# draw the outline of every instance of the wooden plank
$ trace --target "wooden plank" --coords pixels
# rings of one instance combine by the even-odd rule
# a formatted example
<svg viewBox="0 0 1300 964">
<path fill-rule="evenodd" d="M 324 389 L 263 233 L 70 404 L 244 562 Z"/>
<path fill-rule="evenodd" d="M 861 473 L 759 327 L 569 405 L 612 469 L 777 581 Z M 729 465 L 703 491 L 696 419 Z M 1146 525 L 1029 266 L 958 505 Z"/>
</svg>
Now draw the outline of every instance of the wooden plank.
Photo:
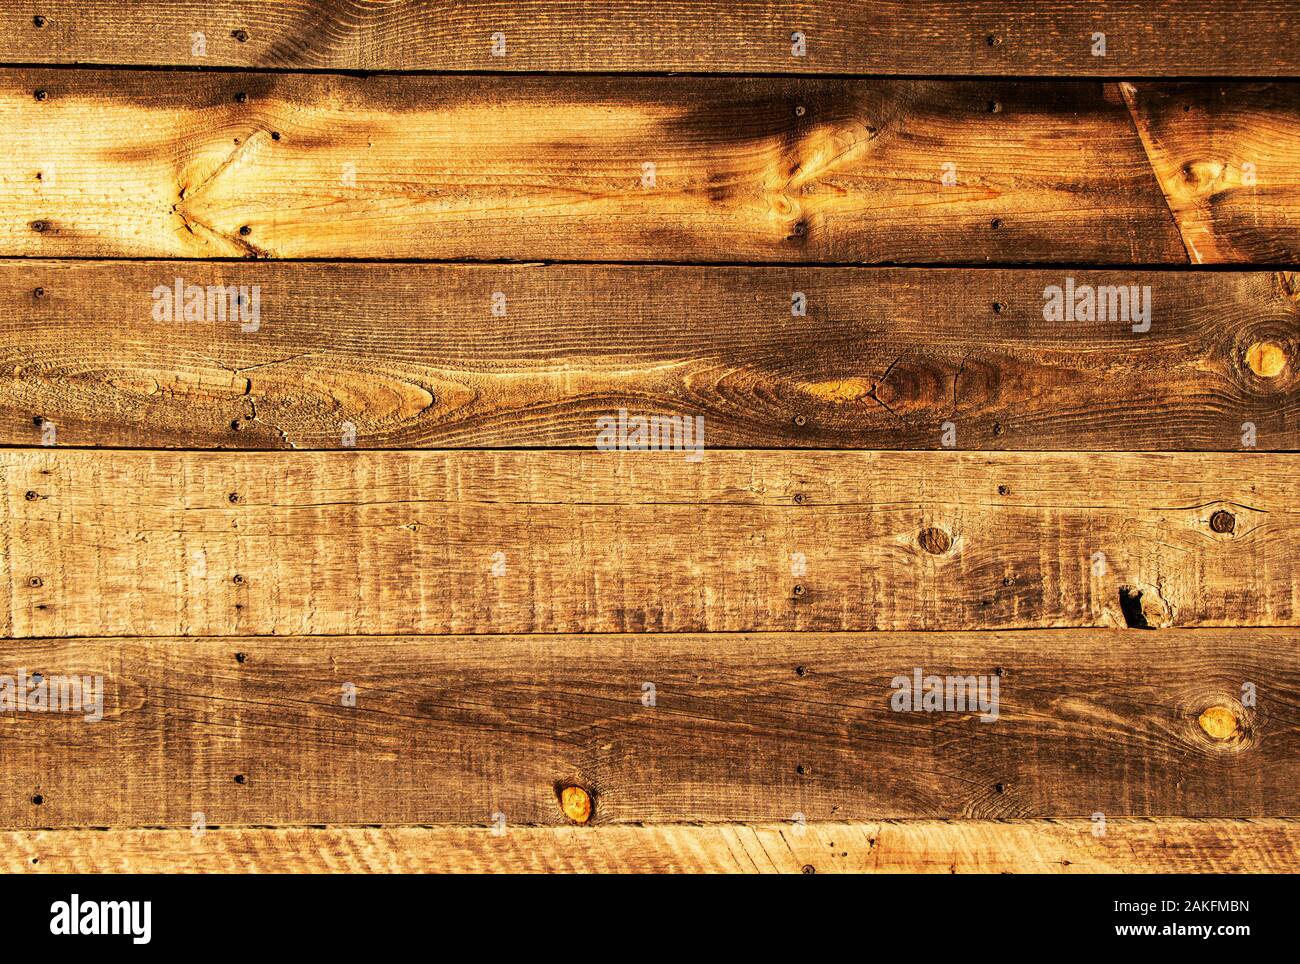
<svg viewBox="0 0 1300 964">
<path fill-rule="evenodd" d="M 1 451 L 0 606 L 6 636 L 153 635 L 943 629 L 1150 625 L 1297 625 L 1300 577 L 1293 563 L 1300 518 L 1298 455 L 709 451 L 694 463 L 683 451 L 204 453 L 34 449 Z"/>
<path fill-rule="evenodd" d="M 951 421 L 962 449 L 1093 450 L 1289 450 L 1300 448 L 1300 277 L 1292 273 L 1095 272 L 1074 270 L 746 268 L 173 262 L 22 261 L 0 264 L 0 444 L 255 449 L 595 446 L 598 419 L 625 409 L 633 416 L 702 417 L 706 446 L 940 449 Z M 1128 319 L 1046 321 L 1044 292 L 1069 286 L 1149 290 L 1149 330 Z M 178 278 L 187 286 L 242 286 L 251 301 L 245 318 L 230 314 L 155 319 Z M 497 291 L 505 298 L 505 317 L 492 313 Z M 795 293 L 803 293 L 806 315 L 794 315 Z"/>
<path fill-rule="evenodd" d="M 402 0 L 377 3 L 244 0 L 136 0 L 128 7 L 113 8 L 86 0 L 43 0 L 38 6 L 6 0 L 5 21 L 19 21 L 0 38 L 0 59 L 12 62 L 136 64 L 353 69 L 530 70 L 654 70 L 1076 75 L 1275 75 L 1300 73 L 1300 54 L 1281 36 L 1296 10 L 1287 0 L 1238 0 L 1230 4 L 1208 0 L 1103 0 L 1019 0 L 799 3 L 768 0 L 697 0 L 688 4 L 664 4 L 647 0 L 578 0 L 560 5 L 542 0 L 518 0 L 507 5 L 480 0 L 441 4 Z M 804 53 L 797 56 L 791 36 L 797 31 L 805 35 Z M 1105 32 L 1104 56 L 1093 37 Z"/>
<path fill-rule="evenodd" d="M 1205 82 L 1160 85 L 1120 84 L 1193 263 L 1296 262 L 1300 257 L 1300 169 L 1300 85 L 1260 84 L 1231 88 Z"/>
<path fill-rule="evenodd" d="M 0 713 L 0 828 L 42 827 L 343 824 L 566 824 L 558 797 L 565 786 L 587 792 L 592 823 L 833 820 L 1127 816 L 1300 816 L 1300 659 L 1292 631 L 1232 629 L 1148 633 L 1078 630 L 982 633 L 220 638 L 34 640 L 6 642 L 0 665 L 8 675 L 103 677 L 95 698 L 54 711 Z M 898 703 L 899 677 L 909 682 L 920 677 L 973 677 L 970 704 L 932 713 Z"/>
<path fill-rule="evenodd" d="M 0 70 L 0 122 L 8 132 L 9 177 L 0 182 L 0 254 L 30 256 L 228 257 L 927 263 L 1003 261 L 1186 264 L 1189 259 L 1118 85 L 1093 82 L 931 81 L 575 76 L 344 76 L 40 69 Z M 1300 138 L 1292 121 L 1251 135 L 1269 138 L 1269 157 L 1300 159 Z M 1289 186 L 1263 214 L 1300 205 Z M 1255 97 L 1261 88 L 1229 85 L 1230 96 Z M 1257 230 L 1282 234 L 1264 220 Z"/>
<path fill-rule="evenodd" d="M 618 873 L 1293 873 L 1300 859 L 1300 821 L 1278 819 L 1244 820 L 1110 820 L 1102 836 L 1091 821 L 927 821 L 809 824 L 799 833 L 789 824 L 680 826 L 522 827 L 495 836 L 489 828 L 239 828 L 211 830 L 198 837 L 184 830 L 40 831 L 0 833 L 0 869 L 7 873 L 278 873 L 585 872 Z"/>
</svg>

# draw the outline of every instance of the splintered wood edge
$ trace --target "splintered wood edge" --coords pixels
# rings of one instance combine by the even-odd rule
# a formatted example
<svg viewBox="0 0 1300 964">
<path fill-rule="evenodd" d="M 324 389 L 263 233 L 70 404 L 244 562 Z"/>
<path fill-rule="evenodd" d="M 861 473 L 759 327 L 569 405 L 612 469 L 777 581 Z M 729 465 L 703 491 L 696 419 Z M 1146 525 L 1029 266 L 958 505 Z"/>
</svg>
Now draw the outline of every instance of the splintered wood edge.
<svg viewBox="0 0 1300 964">
<path fill-rule="evenodd" d="M 782 823 L 624 826 L 512 827 L 503 820 L 493 826 L 475 827 L 130 829 L 0 832 L 0 872 L 99 873 L 234 872 L 664 872 L 755 873 L 892 872 L 904 873 L 1293 872 L 1300 866 L 1300 820 L 1277 818 L 1251 820 L 1159 818 L 1107 820 L 1102 813 L 1086 819 L 998 821 L 890 821 L 871 823 L 804 823 L 797 819 Z"/>
</svg>

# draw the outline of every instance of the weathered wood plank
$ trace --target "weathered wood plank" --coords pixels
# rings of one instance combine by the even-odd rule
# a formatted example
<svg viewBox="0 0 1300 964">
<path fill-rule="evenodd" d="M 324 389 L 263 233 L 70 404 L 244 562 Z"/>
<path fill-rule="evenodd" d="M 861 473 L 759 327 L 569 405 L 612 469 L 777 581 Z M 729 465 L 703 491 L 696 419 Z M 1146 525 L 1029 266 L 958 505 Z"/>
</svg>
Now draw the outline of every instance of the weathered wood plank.
<svg viewBox="0 0 1300 964">
<path fill-rule="evenodd" d="M 0 123 L 7 131 L 8 176 L 0 180 L 0 254 L 29 256 L 264 257 L 715 261 L 1188 263 L 1188 257 L 1118 85 L 1093 82 L 927 81 L 575 76 L 371 76 L 11 69 L 0 71 Z M 1260 129 L 1271 159 L 1300 158 L 1300 139 L 1291 124 Z M 1294 212 L 1300 201 L 1288 186 L 1261 212 Z M 1228 86 L 1248 113 L 1260 87 Z M 1261 220 L 1262 235 L 1285 235 Z"/>
<path fill-rule="evenodd" d="M 950 421 L 962 449 L 1081 450 L 1294 450 L 1300 447 L 1300 283 L 1291 273 L 1095 272 L 1070 270 L 743 268 L 172 262 L 21 261 L 0 263 L 0 444 L 255 449 L 595 446 L 598 419 L 625 409 L 632 415 L 703 417 L 706 445 L 811 448 L 941 448 Z M 1149 289 L 1149 331 L 1135 317 L 1045 321 L 1046 291 L 1073 283 L 1079 288 Z M 159 321 L 153 310 L 173 297 L 177 277 L 187 286 L 242 286 L 251 303 L 243 319 L 218 301 L 223 313 Z M 493 312 L 495 293 L 503 295 L 505 316 Z M 803 293 L 805 315 L 795 314 L 795 293 Z"/>
<path fill-rule="evenodd" d="M 0 827 L 358 824 L 564 824 L 558 793 L 568 785 L 586 789 L 594 823 L 851 820 L 903 817 L 1300 816 L 1300 658 L 1292 631 L 1233 629 L 1149 633 L 1071 630 L 985 633 L 97 639 L 11 641 L 4 645 L 0 665 L 8 675 L 102 676 L 102 698 L 52 712 L 0 713 Z M 969 703 L 933 713 L 896 703 L 900 675 L 909 682 L 925 676 L 972 678 Z"/>
<path fill-rule="evenodd" d="M 1192 262 L 1279 263 L 1300 261 L 1300 102 L 1300 84 L 1258 84 L 1230 88 L 1206 82 L 1161 85 L 1121 85 Z"/>
<path fill-rule="evenodd" d="M 478 0 L 434 4 L 417 0 L 309 2 L 305 0 L 136 0 L 127 7 L 84 0 L 44 0 L 35 6 L 7 1 L 5 21 L 19 20 L 0 37 L 0 59 L 15 62 L 86 63 L 355 69 L 528 70 L 663 70 L 1075 75 L 1275 75 L 1300 73 L 1300 54 L 1282 35 L 1296 10 L 1287 0 L 1181 0 L 1175 3 L 1158 0 L 998 0 L 810 3 L 763 0 L 694 0 L 690 3 L 518 0 L 507 5 Z M 805 34 L 804 53 L 797 56 L 792 34 Z M 1104 55 L 1093 36 L 1105 33 Z"/>
<path fill-rule="evenodd" d="M 42 831 L 0 833 L 0 870 L 9 873 L 270 873 L 591 872 L 614 873 L 1288 873 L 1300 866 L 1300 821 L 1278 819 L 1242 820 L 1110 820 L 1102 836 L 1091 821 L 896 821 L 876 823 L 813 823 L 798 832 L 789 824 L 679 826 L 519 827 L 495 836 L 489 828 L 236 828 L 207 831 L 199 838 L 184 830 Z"/>
<path fill-rule="evenodd" d="M 1128 620 L 1157 626 L 1296 625 L 1300 588 L 1294 557 L 1300 523 L 1300 455 L 714 451 L 704 453 L 567 451 L 203 453 L 30 449 L 0 451 L 3 549 L 0 565 L 0 615 L 7 636 L 227 634 L 953 629 L 1124 625 L 1124 586 L 1133 592 Z"/>
</svg>

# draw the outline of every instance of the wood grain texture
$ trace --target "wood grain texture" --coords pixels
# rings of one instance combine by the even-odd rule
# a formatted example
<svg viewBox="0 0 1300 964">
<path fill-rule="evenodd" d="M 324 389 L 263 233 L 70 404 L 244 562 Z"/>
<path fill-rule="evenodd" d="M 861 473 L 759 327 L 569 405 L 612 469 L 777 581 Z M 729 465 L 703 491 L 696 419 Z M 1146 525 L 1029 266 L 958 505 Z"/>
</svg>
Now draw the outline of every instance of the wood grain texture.
<svg viewBox="0 0 1300 964">
<path fill-rule="evenodd" d="M 958 427 L 957 447 L 970 449 L 1067 450 L 1242 450 L 1245 424 L 1254 425 L 1256 450 L 1300 449 L 1300 279 L 1292 273 L 1094 272 L 1073 270 L 745 268 L 172 262 L 22 261 L 0 263 L 0 445 L 39 445 L 52 430 L 59 445 L 228 449 L 594 446 L 597 419 L 625 409 L 634 416 L 702 416 L 708 447 L 940 448 L 946 420 Z M 1136 334 L 1125 320 L 1044 321 L 1044 291 L 1069 279 L 1082 287 L 1150 287 L 1151 330 Z M 257 327 L 238 318 L 161 322 L 153 316 L 155 287 L 173 291 L 176 277 L 191 286 L 231 285 L 259 291 Z M 1282 353 L 1277 369 L 1251 363 L 1263 345 Z M 793 293 L 805 295 L 807 315 L 792 315 Z M 505 296 L 506 316 L 492 314 L 495 292 Z"/>
<path fill-rule="evenodd" d="M 428 873 L 432 872 L 769 873 L 1289 873 L 1300 863 L 1300 821 L 1278 819 L 1242 820 L 1108 820 L 1105 835 L 1096 835 L 1090 820 L 839 823 L 813 823 L 797 833 L 792 824 L 682 826 L 516 827 L 496 836 L 488 828 L 272 828 L 211 830 L 197 838 L 185 830 L 42 831 L 0 833 L 0 869 L 7 873 Z"/>
<path fill-rule="evenodd" d="M 0 254 L 34 256 L 410 258 L 620 261 L 1188 263 L 1189 258 L 1119 86 L 1094 82 L 932 81 L 574 76 L 372 76 L 0 69 L 0 124 L 9 131 L 7 172 L 0 180 Z M 1300 138 L 1294 124 L 1270 127 L 1270 157 L 1300 159 Z M 1300 202 L 1288 187 L 1259 212 L 1294 211 Z M 1227 86 L 1247 112 L 1260 87 Z M 1283 227 L 1259 220 L 1260 236 L 1285 238 Z M 944 187 L 945 164 L 955 165 L 956 184 Z"/>
<path fill-rule="evenodd" d="M 128 6 L 110 7 L 92 0 L 43 0 L 39 3 L 3 3 L 7 28 L 0 40 L 0 59 L 21 62 L 411 70 L 672 70 L 726 72 L 862 72 L 912 74 L 1157 75 L 1276 75 L 1300 73 L 1300 54 L 1278 35 L 1294 19 L 1295 6 L 1285 0 L 1239 0 L 1230 4 L 1208 0 L 1033 0 L 866 2 L 776 2 L 761 0 L 575 2 L 460 0 L 456 3 L 268 0 L 136 0 Z M 806 34 L 806 54 L 794 57 L 790 38 L 795 30 Z M 1095 31 L 1106 33 L 1105 57 L 1093 54 Z M 504 56 L 492 56 L 495 33 L 505 34 Z M 202 54 L 196 52 L 194 33 L 203 33 Z M 37 27 L 32 13 L 45 17 Z"/>
<path fill-rule="evenodd" d="M 500 812 L 508 824 L 565 825 L 557 795 L 564 786 L 582 786 L 592 800 L 591 823 L 850 820 L 903 817 L 1300 816 L 1300 659 L 1292 631 L 1235 629 L 1150 632 L 1071 630 L 984 633 L 218 638 L 29 640 L 6 643 L 0 662 L 5 673 L 103 677 L 103 719 L 78 712 L 6 712 L 0 716 L 0 827 L 189 826 L 198 811 L 212 825 L 377 824 L 491 824 Z M 970 707 L 948 712 L 895 711 L 895 677 L 930 676 L 984 677 L 999 682 L 996 719 Z"/>
<path fill-rule="evenodd" d="M 1278 872 L 1300 865 L 1300 275 L 1300 50 L 1287 36 L 1294 0 L 1125 0 L 516 2 L 0 0 L 0 750 L 0 871 Z M 616 414 L 703 419 L 703 452 L 596 452 L 600 421 Z M 1151 317 L 1051 321 L 1043 305 L 1051 286 L 1151 290 Z M 998 685 L 997 709 L 899 712 L 894 683 L 913 674 Z M 10 674 L 102 676 L 103 712 L 10 706 Z M 155 292 L 189 284 L 206 297 L 200 317 L 158 317 Z M 212 317 L 221 285 L 257 293 L 257 318 Z"/>
<path fill-rule="evenodd" d="M 1294 563 L 1300 490 L 1297 456 L 1260 454 L 1081 454 L 716 451 L 693 463 L 681 452 L 518 451 L 295 453 L 142 452 L 38 449 L 0 451 L 0 616 L 6 636 L 149 635 L 951 629 L 1148 625 L 1155 626 L 1296 626 L 1300 581 Z M 1132 593 L 1133 614 L 1124 614 L 1125 586 Z"/>
<path fill-rule="evenodd" d="M 1293 263 L 1300 259 L 1300 108 L 1300 84 L 1260 84 L 1232 87 L 1202 82 L 1159 85 L 1121 85 L 1192 263 Z"/>
</svg>

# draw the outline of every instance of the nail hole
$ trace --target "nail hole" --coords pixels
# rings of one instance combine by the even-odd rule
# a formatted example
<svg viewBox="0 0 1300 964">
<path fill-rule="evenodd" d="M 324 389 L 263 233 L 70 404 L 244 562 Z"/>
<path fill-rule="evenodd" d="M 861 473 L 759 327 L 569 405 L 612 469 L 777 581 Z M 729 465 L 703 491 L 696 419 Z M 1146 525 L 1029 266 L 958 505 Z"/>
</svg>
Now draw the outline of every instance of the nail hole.
<svg viewBox="0 0 1300 964">
<path fill-rule="evenodd" d="M 804 586 L 801 584 L 796 584 L 793 588 L 793 596 L 800 597 L 804 596 L 806 591 Z"/>
<path fill-rule="evenodd" d="M 232 430 L 239 431 L 241 428 L 241 422 L 237 419 L 231 422 L 230 426 Z"/>
<path fill-rule="evenodd" d="M 31 798 L 31 802 L 35 805 L 40 806 L 45 802 L 43 795 L 39 794 L 34 794 Z"/>
<path fill-rule="evenodd" d="M 1214 532 L 1222 534 L 1229 534 L 1234 532 L 1235 528 L 1235 517 L 1232 513 L 1225 510 L 1218 510 L 1210 517 L 1210 527 Z"/>
<path fill-rule="evenodd" d="M 987 46 L 994 47 L 1002 44 L 1002 37 L 994 35 L 989 35 L 986 39 Z"/>
<path fill-rule="evenodd" d="M 1005 677 L 1007 671 L 1002 667 L 997 667 L 994 672 L 996 676 L 1000 677 Z"/>
<path fill-rule="evenodd" d="M 951 547 L 952 541 L 950 535 L 942 529 L 934 527 L 930 527 L 921 531 L 918 537 L 918 543 L 924 551 L 933 554 L 941 554 L 948 551 Z"/>
<path fill-rule="evenodd" d="M 46 231 L 48 227 L 48 222 L 42 220 L 32 221 L 30 226 L 35 231 L 39 233 Z"/>
<path fill-rule="evenodd" d="M 33 292 L 34 297 L 39 299 L 44 298 L 46 294 L 46 290 L 42 287 L 36 287 Z"/>
<path fill-rule="evenodd" d="M 246 93 L 241 91 L 237 93 L 234 98 L 236 102 L 241 104 L 246 103 L 248 98 Z"/>
<path fill-rule="evenodd" d="M 990 223 L 991 228 L 994 230 L 999 230 L 1003 227 L 1004 221 L 1000 218 L 994 218 Z"/>
<path fill-rule="evenodd" d="M 47 23 L 47 18 L 41 15 L 37 15 L 33 17 L 33 23 L 35 28 L 40 29 L 44 28 Z"/>
<path fill-rule="evenodd" d="M 804 427 L 807 423 L 807 418 L 803 415 L 795 415 L 793 421 L 794 425 L 797 427 Z"/>
<path fill-rule="evenodd" d="M 995 314 L 1001 314 L 1006 306 L 1001 302 L 996 302 L 996 301 L 992 303 L 992 309 Z"/>
<path fill-rule="evenodd" d="M 1010 494 L 1010 490 L 1009 486 L 1005 485 L 999 485 L 997 490 L 999 495 L 1006 496 Z"/>
<path fill-rule="evenodd" d="M 808 775 L 809 771 L 807 766 L 801 764 L 796 766 L 796 771 L 798 775 L 804 776 Z"/>
<path fill-rule="evenodd" d="M 38 89 L 34 91 L 34 96 L 37 101 L 44 101 L 48 99 L 48 91 L 44 89 Z"/>
<path fill-rule="evenodd" d="M 997 436 L 1003 434 L 1003 426 L 999 423 L 995 422 L 992 427 L 992 431 L 993 435 Z"/>
<path fill-rule="evenodd" d="M 246 784 L 247 780 L 246 776 L 243 774 L 238 774 L 233 777 L 235 783 L 241 785 Z"/>
<path fill-rule="evenodd" d="M 1006 792 L 1006 784 L 1002 783 L 997 783 L 994 788 L 996 792 L 1000 794 Z"/>
<path fill-rule="evenodd" d="M 247 658 L 247 654 L 242 652 L 238 652 L 234 654 L 234 655 L 237 662 L 242 664 L 246 662 Z"/>
<path fill-rule="evenodd" d="M 794 504 L 803 505 L 806 501 L 806 496 L 802 493 L 796 493 L 793 497 Z"/>
<path fill-rule="evenodd" d="M 808 671 L 806 666 L 802 665 L 798 665 L 795 669 L 795 674 L 799 677 L 805 677 Z"/>
<path fill-rule="evenodd" d="M 280 132 L 276 131 L 271 133 L 271 137 L 274 141 L 278 141 L 282 138 Z"/>
<path fill-rule="evenodd" d="M 1002 112 L 1002 106 L 999 100 L 990 100 L 987 105 L 988 112 L 994 114 Z"/>
<path fill-rule="evenodd" d="M 38 493 L 32 490 L 28 490 L 25 494 L 26 501 L 36 501 L 39 497 Z"/>
<path fill-rule="evenodd" d="M 247 225 L 244 225 L 239 228 L 239 234 L 242 236 L 247 236 L 251 234 L 251 227 Z"/>
<path fill-rule="evenodd" d="M 802 868 L 802 873 L 806 875 L 811 875 L 816 873 L 816 869 L 813 865 L 809 864 L 805 864 Z"/>
<path fill-rule="evenodd" d="M 242 29 L 236 29 L 232 31 L 232 37 L 240 43 L 245 43 L 249 38 L 248 33 Z"/>
<path fill-rule="evenodd" d="M 237 504 L 240 500 L 240 495 L 236 492 L 231 492 L 228 496 L 228 501 L 233 504 Z"/>
</svg>

